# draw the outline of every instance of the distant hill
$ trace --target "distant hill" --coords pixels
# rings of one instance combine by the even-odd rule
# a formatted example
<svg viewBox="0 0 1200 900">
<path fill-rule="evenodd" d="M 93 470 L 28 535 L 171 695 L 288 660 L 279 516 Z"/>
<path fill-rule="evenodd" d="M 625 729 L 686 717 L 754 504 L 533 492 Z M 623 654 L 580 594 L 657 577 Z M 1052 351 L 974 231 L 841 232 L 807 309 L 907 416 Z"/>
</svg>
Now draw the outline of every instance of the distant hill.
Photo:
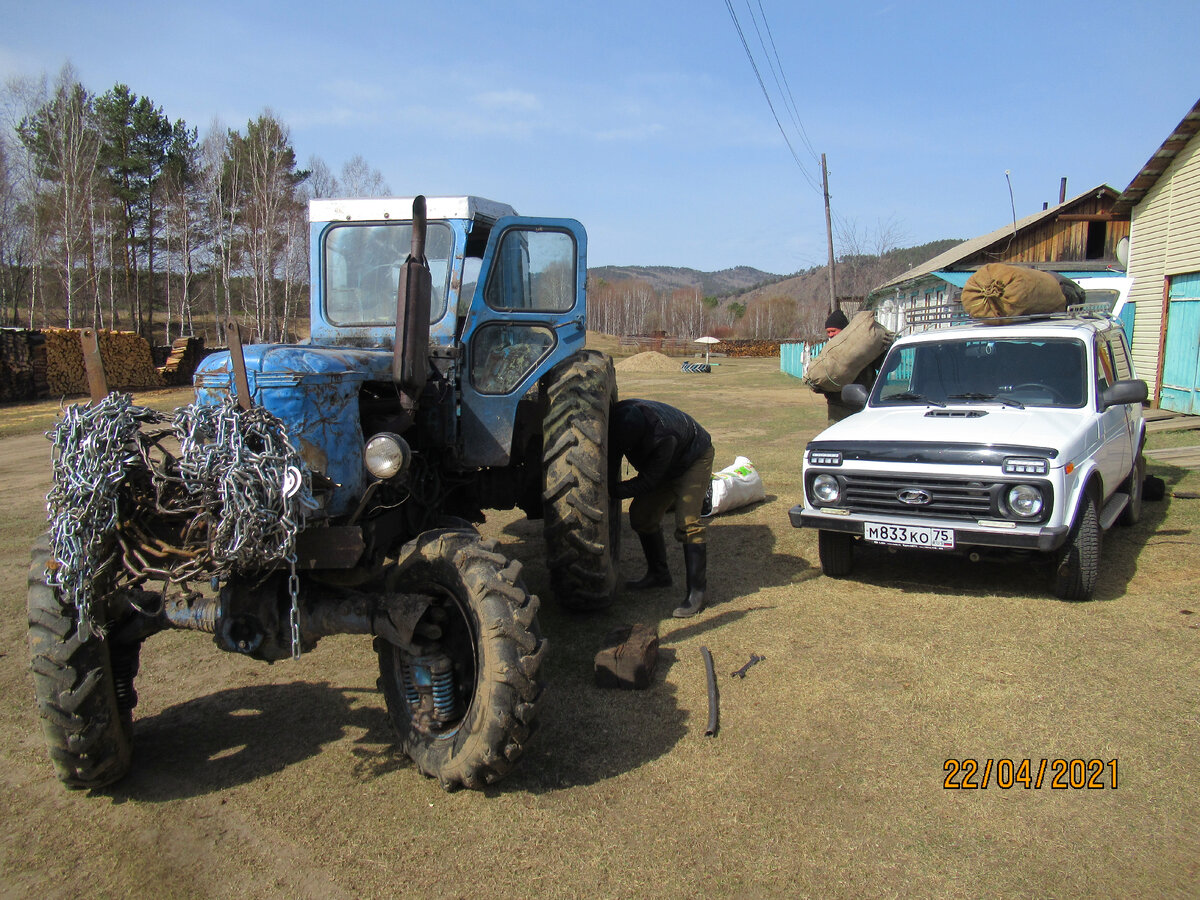
<svg viewBox="0 0 1200 900">
<path fill-rule="evenodd" d="M 682 288 L 699 288 L 703 295 L 720 297 L 742 293 L 766 282 L 777 281 L 782 277 L 750 267 L 742 266 L 714 272 L 704 272 L 689 268 L 658 266 L 643 267 L 637 266 L 622 267 L 607 266 L 588 269 L 589 278 L 612 282 L 629 279 L 646 282 L 656 291 L 669 291 Z"/>
<path fill-rule="evenodd" d="M 661 328 L 671 333 L 697 327 L 693 313 L 673 311 L 669 298 L 675 290 L 697 290 L 704 299 L 703 328 L 720 337 L 821 339 L 829 304 L 828 266 L 822 265 L 783 277 L 745 266 L 710 273 L 688 268 L 666 267 L 601 267 L 588 269 L 589 287 L 597 307 L 589 312 L 590 327 L 615 333 L 638 333 Z M 913 247 L 892 249 L 880 255 L 863 254 L 843 256 L 835 262 L 836 288 L 838 298 L 861 300 L 870 290 L 961 243 L 961 239 L 945 239 Z M 647 306 L 644 298 L 628 302 L 623 298 L 634 284 L 647 286 L 660 299 Z M 858 307 L 847 305 L 847 311 L 855 311 Z"/>
<path fill-rule="evenodd" d="M 800 334 L 818 335 L 828 309 L 829 292 L 828 267 L 823 265 L 772 282 L 756 286 L 740 294 L 722 298 L 721 305 L 738 304 L 750 312 L 758 304 L 777 302 L 782 299 L 794 302 L 797 308 L 797 329 Z M 894 249 L 881 255 L 860 255 L 843 257 L 835 262 L 836 291 L 839 298 L 863 299 L 870 290 L 961 243 L 961 239 L 944 239 L 915 247 Z"/>
</svg>

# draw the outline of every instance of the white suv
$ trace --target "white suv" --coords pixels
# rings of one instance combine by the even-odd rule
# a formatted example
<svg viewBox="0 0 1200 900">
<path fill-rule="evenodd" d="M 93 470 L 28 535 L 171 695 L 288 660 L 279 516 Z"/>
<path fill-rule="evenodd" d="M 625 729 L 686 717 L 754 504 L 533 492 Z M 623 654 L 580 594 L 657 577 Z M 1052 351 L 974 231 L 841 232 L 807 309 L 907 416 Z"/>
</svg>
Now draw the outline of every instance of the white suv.
<svg viewBox="0 0 1200 900">
<path fill-rule="evenodd" d="M 807 445 L 803 468 L 804 502 L 789 511 L 793 526 L 819 528 L 819 555 L 824 574 L 839 577 L 851 573 L 856 545 L 863 542 L 894 547 L 979 554 L 995 550 L 1037 551 L 1054 555 L 1054 593 L 1065 600 L 1090 600 L 1097 577 L 1102 533 L 1114 523 L 1133 524 L 1140 518 L 1142 504 L 1145 382 L 1135 379 L 1126 338 L 1118 320 L 1105 316 L 1059 314 L 992 324 L 978 322 L 903 336 L 891 346 L 871 393 L 857 384 L 844 388 L 843 399 L 861 410 L 826 429 Z"/>
</svg>

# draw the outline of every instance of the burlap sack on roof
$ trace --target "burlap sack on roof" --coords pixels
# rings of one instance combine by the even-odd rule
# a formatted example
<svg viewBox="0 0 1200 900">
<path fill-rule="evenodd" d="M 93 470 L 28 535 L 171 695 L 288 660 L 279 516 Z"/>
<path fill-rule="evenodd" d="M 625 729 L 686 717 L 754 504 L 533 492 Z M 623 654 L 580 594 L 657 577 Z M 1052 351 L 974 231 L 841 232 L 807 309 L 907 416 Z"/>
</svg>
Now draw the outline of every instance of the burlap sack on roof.
<svg viewBox="0 0 1200 900">
<path fill-rule="evenodd" d="M 983 266 L 971 275 L 963 289 L 960 299 L 964 310 L 973 318 L 990 319 L 1064 311 L 1068 304 L 1084 302 L 1084 291 L 1074 282 L 1056 273 L 1002 263 L 992 263 Z"/>
</svg>

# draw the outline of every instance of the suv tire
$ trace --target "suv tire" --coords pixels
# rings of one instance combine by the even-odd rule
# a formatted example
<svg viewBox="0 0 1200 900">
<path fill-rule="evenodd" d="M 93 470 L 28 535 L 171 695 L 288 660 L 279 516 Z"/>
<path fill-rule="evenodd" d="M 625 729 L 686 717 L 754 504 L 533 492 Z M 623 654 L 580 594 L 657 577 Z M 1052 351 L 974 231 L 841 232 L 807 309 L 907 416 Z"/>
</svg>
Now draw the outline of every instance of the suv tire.
<svg viewBox="0 0 1200 900">
<path fill-rule="evenodd" d="M 1078 602 L 1090 600 L 1097 580 L 1100 552 L 1101 535 L 1095 497 L 1090 491 L 1085 498 L 1077 519 L 1072 528 L 1067 542 L 1059 551 L 1054 579 L 1054 594 L 1061 599 Z"/>
<path fill-rule="evenodd" d="M 834 577 L 842 577 L 851 573 L 853 566 L 853 547 L 854 539 L 852 535 L 846 533 L 823 530 L 819 530 L 818 535 L 818 543 L 819 557 L 823 573 L 827 576 Z"/>
<path fill-rule="evenodd" d="M 1134 525 L 1141 519 L 1143 502 L 1145 493 L 1145 458 L 1139 453 L 1128 477 L 1118 489 L 1128 494 L 1129 499 L 1127 505 L 1118 518 L 1118 523 L 1126 527 Z"/>
</svg>

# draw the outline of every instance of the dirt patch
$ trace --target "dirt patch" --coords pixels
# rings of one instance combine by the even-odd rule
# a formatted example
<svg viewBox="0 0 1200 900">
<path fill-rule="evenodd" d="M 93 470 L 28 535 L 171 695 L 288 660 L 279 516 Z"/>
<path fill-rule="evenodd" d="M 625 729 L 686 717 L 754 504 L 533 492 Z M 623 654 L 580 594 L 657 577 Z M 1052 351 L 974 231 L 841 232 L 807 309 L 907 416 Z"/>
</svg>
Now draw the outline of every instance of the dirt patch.
<svg viewBox="0 0 1200 900">
<path fill-rule="evenodd" d="M 615 364 L 618 371 L 631 373 L 642 372 L 680 372 L 680 362 L 658 351 L 643 351 L 620 361 Z"/>
</svg>

